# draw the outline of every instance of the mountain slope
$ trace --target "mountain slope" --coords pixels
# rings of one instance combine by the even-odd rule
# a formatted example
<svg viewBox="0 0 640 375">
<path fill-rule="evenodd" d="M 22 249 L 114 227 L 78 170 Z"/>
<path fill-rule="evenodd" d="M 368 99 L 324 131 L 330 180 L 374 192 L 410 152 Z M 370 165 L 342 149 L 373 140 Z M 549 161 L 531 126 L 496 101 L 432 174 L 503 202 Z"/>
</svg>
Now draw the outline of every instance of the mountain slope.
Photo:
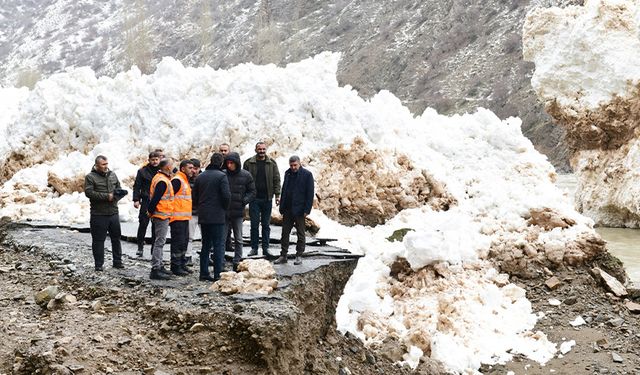
<svg viewBox="0 0 640 375">
<path fill-rule="evenodd" d="M 562 142 L 563 130 L 551 125 L 529 84 L 533 65 L 521 59 L 521 28 L 526 12 L 543 1 L 475 1 L 445 0 L 424 2 L 415 0 L 377 1 L 246 0 L 221 1 L 174 1 L 113 0 L 108 2 L 60 0 L 3 0 L 0 11 L 0 84 L 5 85 L 31 85 L 39 78 L 72 66 L 89 66 L 100 75 L 112 76 L 136 63 L 143 72 L 150 72 L 162 56 L 172 56 L 187 65 L 226 68 L 245 62 L 284 64 L 300 60 L 326 50 L 343 52 L 338 78 L 341 84 L 349 84 L 367 98 L 383 89 L 391 90 L 416 114 L 428 106 L 446 114 L 472 111 L 479 106 L 489 108 L 501 117 L 518 116 L 523 119 L 523 130 L 539 151 L 544 152 L 558 169 L 568 169 L 566 148 Z M 563 5 L 577 1 L 544 1 L 548 5 Z"/>
</svg>

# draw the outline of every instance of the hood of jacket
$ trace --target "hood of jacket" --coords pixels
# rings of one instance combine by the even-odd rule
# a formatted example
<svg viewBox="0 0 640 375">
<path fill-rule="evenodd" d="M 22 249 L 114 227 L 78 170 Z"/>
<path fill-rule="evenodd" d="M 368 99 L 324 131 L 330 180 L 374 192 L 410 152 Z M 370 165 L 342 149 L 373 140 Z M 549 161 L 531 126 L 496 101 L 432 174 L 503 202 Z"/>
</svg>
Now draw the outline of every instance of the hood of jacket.
<svg viewBox="0 0 640 375">
<path fill-rule="evenodd" d="M 241 164 L 240 155 L 236 152 L 231 152 L 225 157 L 224 162 L 226 166 L 227 161 L 232 161 L 236 165 L 236 169 L 232 172 L 227 169 L 227 173 L 234 175 L 238 173 L 239 173 L 242 168 Z"/>
</svg>

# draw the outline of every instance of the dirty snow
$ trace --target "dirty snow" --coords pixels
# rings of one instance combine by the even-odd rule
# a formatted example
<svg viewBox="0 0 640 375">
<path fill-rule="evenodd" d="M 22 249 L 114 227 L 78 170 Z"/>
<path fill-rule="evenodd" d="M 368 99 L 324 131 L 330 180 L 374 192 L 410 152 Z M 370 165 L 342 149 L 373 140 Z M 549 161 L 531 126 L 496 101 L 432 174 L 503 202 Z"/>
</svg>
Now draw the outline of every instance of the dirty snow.
<svg viewBox="0 0 640 375">
<path fill-rule="evenodd" d="M 610 101 L 614 95 L 625 97 L 633 91 L 640 80 L 640 5 L 637 1 L 625 0 L 586 0 L 583 6 L 536 8 L 527 15 L 523 30 L 523 52 L 525 59 L 535 63 L 535 70 L 531 82 L 539 97 L 544 101 L 557 100 L 560 105 L 578 111 L 595 108 Z"/>
<path fill-rule="evenodd" d="M 578 223 L 565 231 L 558 229 L 541 234 L 550 245 L 561 246 L 583 233 L 593 233 L 592 222 L 576 213 L 554 182 L 555 171 L 522 134 L 519 118 L 500 119 L 482 107 L 476 113 L 446 117 L 429 108 L 415 118 L 396 96 L 384 90 L 369 100 L 363 100 L 350 86 L 339 87 L 336 77 L 339 54 L 324 53 L 284 68 L 244 64 L 228 70 L 184 67 L 172 58 L 164 58 L 154 74 L 146 76 L 134 69 L 111 78 L 98 77 L 88 68 L 73 69 L 39 82 L 27 96 L 21 90 L 13 104 L 3 102 L 0 120 L 0 164 L 13 152 L 24 155 L 28 166 L 14 175 L 0 188 L 1 213 L 17 219 L 47 219 L 58 223 L 87 222 L 89 201 L 79 193 L 57 196 L 46 183 L 49 171 L 65 178 L 78 179 L 90 170 L 94 156 L 105 153 L 113 169 L 127 188 L 147 153 L 158 146 L 175 158 L 199 156 L 204 159 L 214 146 L 226 140 L 244 159 L 252 155 L 255 142 L 260 139 L 271 143 L 270 150 L 284 172 L 288 156 L 295 153 L 306 159 L 313 173 L 316 157 L 358 137 L 383 156 L 387 166 L 400 154 L 407 155 L 415 167 L 429 172 L 458 202 L 446 211 L 435 211 L 427 206 L 402 211 L 384 225 L 346 227 L 329 219 L 316 209 L 310 217 L 322 226 L 318 236 L 338 238 L 338 245 L 366 256 L 361 259 L 341 298 L 336 317 L 339 331 L 353 333 L 369 343 L 392 333 L 409 346 L 402 361 L 416 367 L 425 346 L 454 372 L 475 371 L 481 364 L 509 361 L 514 353 L 521 353 L 544 364 L 557 350 L 542 332 L 531 331 L 537 319 L 523 290 L 500 277 L 487 260 L 489 247 L 503 235 L 523 236 L 530 208 L 549 207 Z M 447 276 L 437 278 L 438 288 L 423 296 L 419 284 L 398 285 L 406 293 L 416 293 L 415 298 L 391 297 L 390 266 L 397 257 L 407 258 L 412 269 L 449 265 Z M 130 195 L 120 202 L 121 220 L 135 220 L 137 213 L 131 205 Z M 356 324 L 365 315 L 372 317 L 371 326 L 380 326 L 376 334 L 367 336 Z M 386 237 L 401 228 L 412 228 L 403 241 L 389 242 Z M 450 330 L 433 323 L 433 319 L 451 317 Z M 445 303 L 453 309 L 444 313 L 438 311 L 438 303 Z M 1 97 L 15 95 L 7 89 L 0 89 Z M 422 332 L 422 340 L 408 333 Z M 401 319 L 411 315 L 412 321 Z"/>
</svg>

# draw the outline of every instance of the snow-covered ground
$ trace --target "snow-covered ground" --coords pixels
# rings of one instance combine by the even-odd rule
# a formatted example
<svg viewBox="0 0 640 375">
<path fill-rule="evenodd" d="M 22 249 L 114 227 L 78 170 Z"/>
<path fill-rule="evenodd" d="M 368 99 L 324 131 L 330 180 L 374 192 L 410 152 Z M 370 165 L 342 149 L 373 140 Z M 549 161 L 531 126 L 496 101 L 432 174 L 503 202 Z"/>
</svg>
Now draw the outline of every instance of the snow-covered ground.
<svg viewBox="0 0 640 375">
<path fill-rule="evenodd" d="M 383 161 L 375 165 L 377 174 L 401 171 L 399 159 L 407 156 L 413 169 L 422 170 L 441 184 L 454 201 L 441 211 L 427 205 L 404 210 L 381 226 L 343 226 L 316 209 L 310 217 L 321 225 L 319 236 L 338 237 L 339 246 L 364 254 L 339 303 L 337 315 L 338 330 L 352 332 L 372 346 L 387 337 L 394 337 L 407 348 L 404 361 L 415 367 L 422 355 L 431 355 L 456 372 L 473 372 L 483 363 L 505 362 L 518 352 L 543 363 L 555 355 L 557 347 L 543 333 L 532 331 L 537 318 L 522 289 L 508 282 L 508 276 L 497 272 L 490 261 L 505 251 L 518 253 L 520 258 L 559 257 L 560 263 L 580 236 L 593 235 L 592 221 L 577 214 L 554 182 L 555 170 L 521 133 L 519 118 L 501 120 L 485 108 L 462 116 L 443 117 L 430 108 L 415 118 L 392 93 L 382 91 L 370 100 L 362 100 L 351 87 L 339 87 L 336 77 L 339 54 L 324 53 L 284 68 L 246 64 L 227 70 L 185 67 L 171 58 L 164 58 L 153 75 L 141 75 L 136 69 L 111 77 L 96 77 L 89 68 L 74 69 L 39 82 L 33 91 L 0 88 L 0 117 L 0 163 L 5 170 L 18 170 L 0 188 L 2 215 L 67 223 L 88 221 L 88 200 L 79 192 L 59 196 L 48 184 L 51 175 L 73 183 L 90 171 L 95 155 L 104 154 L 121 180 L 130 188 L 134 175 L 148 152 L 160 146 L 168 156 L 206 158 L 217 144 L 227 141 L 244 159 L 252 155 L 255 141 L 265 140 L 283 172 L 289 155 L 299 154 L 319 182 L 332 177 L 319 162 L 342 144 L 350 144 L 358 137 Z M 576 223 L 566 228 L 540 229 L 529 222 L 532 210 L 547 208 Z M 402 256 L 416 272 L 403 279 L 390 276 L 390 266 Z M 120 203 L 122 220 L 135 220 L 136 213 L 128 197 Z M 402 241 L 392 242 L 386 238 L 402 227 L 411 229 Z M 357 185 L 358 177 L 346 169 L 343 173 Z"/>
</svg>

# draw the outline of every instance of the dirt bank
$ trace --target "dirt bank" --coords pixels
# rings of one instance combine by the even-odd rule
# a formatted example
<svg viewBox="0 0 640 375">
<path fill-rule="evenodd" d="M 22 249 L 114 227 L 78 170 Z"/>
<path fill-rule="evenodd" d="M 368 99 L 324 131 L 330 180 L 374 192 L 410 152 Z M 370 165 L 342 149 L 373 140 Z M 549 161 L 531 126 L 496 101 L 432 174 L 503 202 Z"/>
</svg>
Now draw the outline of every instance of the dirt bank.
<svg viewBox="0 0 640 375">
<path fill-rule="evenodd" d="M 56 230 L 41 230 L 9 224 L 0 229 L 0 319 L 0 331 L 4 340 L 0 350 L 0 373 L 31 374 L 111 373 L 180 374 L 329 374 L 343 373 L 368 374 L 377 373 L 394 374 L 411 373 L 407 368 L 399 368 L 383 355 L 367 349 L 355 338 L 341 336 L 335 330 L 335 307 L 344 286 L 356 264 L 355 260 L 332 261 L 310 272 L 278 277 L 280 286 L 274 294 L 267 296 L 248 295 L 226 296 L 209 290 L 210 283 L 197 282 L 194 276 L 161 283 L 148 280 L 148 266 L 128 259 L 126 270 L 108 269 L 98 275 L 92 270 L 90 252 L 84 243 L 72 246 L 66 237 L 79 235 L 59 229 L 57 241 L 47 237 Z M 55 286 L 60 303 L 51 303 L 48 308 L 35 302 L 34 294 L 49 286 Z M 421 373 L 441 373 L 437 366 L 425 364 Z"/>
<path fill-rule="evenodd" d="M 201 374 L 445 374 L 441 367 L 427 359 L 414 371 L 392 364 L 395 349 L 392 341 L 375 349 L 366 348 L 352 336 L 343 336 L 336 332 L 334 319 L 336 303 L 355 265 L 355 260 L 332 261 L 311 271 L 277 276 L 280 285 L 274 294 L 267 296 L 246 295 L 226 296 L 209 290 L 209 285 L 188 277 L 165 282 L 147 280 L 148 264 L 128 258 L 126 270 L 108 269 L 99 275 L 92 271 L 89 250 L 77 232 L 52 229 L 42 230 L 11 224 L 0 228 L 0 330 L 3 340 L 0 350 L 0 373 L 30 374 L 34 373 L 53 374 L 92 373 Z M 625 303 L 639 296 L 633 293 L 625 300 L 606 292 L 588 271 L 596 265 L 619 277 L 624 277 L 624 272 L 615 258 L 604 255 L 581 267 L 556 270 L 553 274 L 561 283 L 552 291 L 545 284 L 552 271 L 527 280 L 512 276 L 512 281 L 525 288 L 536 312 L 545 313 L 536 328 L 547 334 L 553 342 L 577 341 L 571 351 L 552 360 L 544 366 L 519 357 L 505 365 L 482 367 L 484 374 L 549 374 L 551 369 L 560 374 L 633 374 L 640 373 L 640 319 L 625 307 Z M 34 295 L 47 286 L 56 286 L 60 303 L 37 305 Z M 576 328 L 569 324 L 580 316 L 586 321 Z M 550 304 L 551 298 L 560 301 L 558 306 Z"/>
<path fill-rule="evenodd" d="M 509 371 L 519 374 L 635 374 L 640 374 L 640 315 L 632 313 L 625 305 L 633 300 L 637 301 L 639 296 L 637 292 L 630 289 L 630 298 L 619 298 L 606 291 L 601 283 L 590 272 L 591 267 L 600 267 L 621 279 L 625 277 L 621 262 L 607 253 L 586 265 L 578 268 L 569 267 L 541 277 L 530 279 L 511 278 L 511 280 L 527 290 L 527 296 L 532 303 L 534 311 L 545 314 L 536 324 L 536 329 L 544 332 L 552 342 L 558 343 L 558 349 L 562 343 L 574 340 L 575 344 L 567 354 L 559 353 L 544 366 L 521 357 L 503 366 L 485 366 L 480 370 L 485 374 L 505 374 Z M 558 287 L 552 291 L 544 282 L 552 277 L 556 277 L 560 282 Z M 583 325 L 573 326 L 579 316 L 585 321 Z"/>
</svg>

